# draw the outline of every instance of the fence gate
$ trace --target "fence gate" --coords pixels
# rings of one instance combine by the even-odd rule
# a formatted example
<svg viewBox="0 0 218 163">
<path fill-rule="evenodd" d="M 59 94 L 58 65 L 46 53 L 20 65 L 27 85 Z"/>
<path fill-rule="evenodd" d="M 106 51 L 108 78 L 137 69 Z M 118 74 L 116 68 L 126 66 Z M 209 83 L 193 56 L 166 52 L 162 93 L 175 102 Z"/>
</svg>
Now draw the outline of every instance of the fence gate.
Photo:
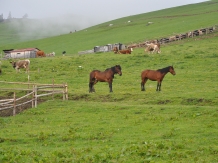
<svg viewBox="0 0 218 163">
<path fill-rule="evenodd" d="M 48 96 L 52 96 L 52 99 L 54 99 L 54 95 L 57 94 L 62 94 L 63 96 L 63 100 L 68 100 L 68 85 L 66 84 L 44 84 L 28 83 L 12 82 L 8 82 L 0 81 L 0 83 L 9 84 L 14 84 L 18 85 L 23 88 L 1 88 L 0 91 L 9 92 L 13 92 L 13 97 L 5 99 L 0 99 L 0 116 L 2 116 L 2 112 L 7 112 L 7 110 L 11 110 L 8 112 L 13 112 L 12 114 L 10 113 L 10 115 L 16 115 L 16 113 L 20 112 L 25 109 L 28 109 L 25 107 L 32 108 L 37 108 L 39 97 Z M 16 92 L 19 92 L 23 92 L 19 94 L 26 94 L 21 96 L 23 97 L 18 97 Z M 22 87 L 27 87 L 28 88 L 24 88 Z"/>
</svg>

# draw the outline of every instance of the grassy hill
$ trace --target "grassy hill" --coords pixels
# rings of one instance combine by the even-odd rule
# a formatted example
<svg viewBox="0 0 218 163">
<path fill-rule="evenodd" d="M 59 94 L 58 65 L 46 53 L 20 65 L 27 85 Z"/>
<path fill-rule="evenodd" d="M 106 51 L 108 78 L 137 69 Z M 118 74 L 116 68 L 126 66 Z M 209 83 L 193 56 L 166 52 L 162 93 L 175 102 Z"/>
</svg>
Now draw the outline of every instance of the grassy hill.
<svg viewBox="0 0 218 163">
<path fill-rule="evenodd" d="M 59 95 L 55 96 L 55 100 L 49 97 L 35 109 L 29 109 L 13 117 L 0 117 L 0 161 L 5 162 L 162 162 L 218 162 L 217 134 L 218 98 L 218 72 L 217 55 L 218 32 L 207 35 L 186 39 L 161 46 L 162 54 L 145 54 L 143 48 L 134 49 L 133 53 L 129 55 L 118 55 L 111 52 L 83 55 L 78 56 L 77 51 L 89 49 L 96 45 L 119 42 L 126 43 L 135 42 L 146 39 L 151 39 L 174 34 L 217 24 L 215 17 L 217 0 L 193 5 L 183 6 L 115 20 L 74 33 L 40 40 L 11 44 L 1 45 L 1 49 L 31 47 L 38 47 L 48 52 L 55 51 L 58 56 L 52 57 L 31 59 L 30 76 L 30 81 L 38 83 L 52 83 L 53 78 L 55 83 L 67 83 L 69 88 L 69 101 L 63 101 Z M 108 83 L 99 83 L 95 84 L 96 93 L 88 93 L 89 72 L 94 69 L 104 70 L 117 64 L 121 64 L 123 76 L 115 75 L 113 86 L 113 93 L 109 93 Z M 147 81 L 145 93 L 140 90 L 140 75 L 142 70 L 162 68 L 173 64 L 177 75 L 167 74 L 164 79 L 161 92 L 156 92 L 156 82 Z M 1 81 L 16 81 L 23 82 L 27 81 L 27 75 L 22 71 L 18 75 L 7 60 L 2 60 L 2 68 Z M 0 96 L 7 96 L 12 98 L 13 92 L 0 91 Z M 16 85 L 8 85 L 1 83 L 0 88 L 19 87 Z M 155 22 L 151 26 L 146 26 L 147 21 Z M 66 56 L 61 55 L 62 50 L 68 51 Z M 115 25 L 111 27 L 107 25 L 111 23 Z M 128 20 L 133 22 L 127 25 Z M 82 69 L 77 66 L 82 66 Z"/>
</svg>

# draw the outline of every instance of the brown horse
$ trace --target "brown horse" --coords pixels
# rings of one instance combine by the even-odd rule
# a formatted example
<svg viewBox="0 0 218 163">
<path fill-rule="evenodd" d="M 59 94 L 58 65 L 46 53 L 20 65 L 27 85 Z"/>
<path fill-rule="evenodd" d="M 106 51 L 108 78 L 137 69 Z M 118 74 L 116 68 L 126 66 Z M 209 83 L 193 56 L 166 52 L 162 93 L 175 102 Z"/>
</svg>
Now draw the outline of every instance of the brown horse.
<svg viewBox="0 0 218 163">
<path fill-rule="evenodd" d="M 108 68 L 104 71 L 103 72 L 98 70 L 94 70 L 90 73 L 89 90 L 90 94 L 91 92 L 95 92 L 94 86 L 98 81 L 103 82 L 108 82 L 109 86 L 110 92 L 114 92 L 112 90 L 112 84 L 114 76 L 114 74 L 119 74 L 121 77 L 122 73 L 120 64 L 110 68 Z"/>
<path fill-rule="evenodd" d="M 169 72 L 173 75 L 176 75 L 176 71 L 175 73 L 173 66 L 169 66 L 161 69 L 155 70 L 146 70 L 142 71 L 141 76 L 141 91 L 145 91 L 145 87 L 144 86 L 146 82 L 148 79 L 152 81 L 157 81 L 157 87 L 156 91 L 161 91 L 161 84 L 165 75 Z"/>
</svg>

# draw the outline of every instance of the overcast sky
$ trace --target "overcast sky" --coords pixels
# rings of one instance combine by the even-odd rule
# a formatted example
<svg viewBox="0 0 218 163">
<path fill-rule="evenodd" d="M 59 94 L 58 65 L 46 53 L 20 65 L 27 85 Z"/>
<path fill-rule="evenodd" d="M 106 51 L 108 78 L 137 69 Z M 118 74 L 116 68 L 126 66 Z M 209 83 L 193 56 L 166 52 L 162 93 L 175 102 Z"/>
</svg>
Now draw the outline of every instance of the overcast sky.
<svg viewBox="0 0 218 163">
<path fill-rule="evenodd" d="M 43 18 L 60 16 L 68 14 L 70 15 L 74 14 L 74 15 L 96 19 L 100 22 L 109 21 L 115 19 L 132 15 L 140 14 L 167 8 L 189 4 L 202 2 L 206 0 L 144 0 L 111 0 L 107 1 L 103 0 L 0 0 L 0 14 L 3 14 L 4 19 L 7 19 L 10 11 L 13 18 L 22 18 L 26 13 L 28 16 L 28 18 Z"/>
<path fill-rule="evenodd" d="M 41 19 L 36 21 L 30 21 L 27 23 L 20 21 L 19 22 L 15 21 L 11 22 L 9 27 L 17 31 L 17 34 L 21 40 L 25 40 L 32 37 L 36 38 L 41 38 L 59 35 L 68 33 L 72 31 L 77 31 L 82 30 L 95 25 L 106 22 L 116 19 L 133 15 L 135 15 L 163 9 L 168 8 L 190 4 L 202 2 L 207 0 L 143 0 L 110 0 L 106 1 L 102 0 L 0 0 L 0 15 L 3 14 L 3 18 L 7 19 L 10 12 L 12 18 L 23 18 L 24 15 L 27 14 L 29 19 Z"/>
</svg>

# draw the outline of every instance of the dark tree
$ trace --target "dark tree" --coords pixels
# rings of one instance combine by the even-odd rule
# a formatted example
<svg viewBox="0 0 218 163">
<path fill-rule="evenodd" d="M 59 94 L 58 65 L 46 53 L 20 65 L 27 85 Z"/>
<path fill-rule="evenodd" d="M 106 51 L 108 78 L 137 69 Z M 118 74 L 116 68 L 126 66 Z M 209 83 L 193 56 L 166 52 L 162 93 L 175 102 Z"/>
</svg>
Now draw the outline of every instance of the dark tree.
<svg viewBox="0 0 218 163">
<path fill-rule="evenodd" d="M 28 14 L 26 14 L 22 17 L 24 18 L 28 18 Z"/>
<path fill-rule="evenodd" d="M 12 18 L 11 13 L 10 11 L 7 19 L 11 19 Z"/>
</svg>

